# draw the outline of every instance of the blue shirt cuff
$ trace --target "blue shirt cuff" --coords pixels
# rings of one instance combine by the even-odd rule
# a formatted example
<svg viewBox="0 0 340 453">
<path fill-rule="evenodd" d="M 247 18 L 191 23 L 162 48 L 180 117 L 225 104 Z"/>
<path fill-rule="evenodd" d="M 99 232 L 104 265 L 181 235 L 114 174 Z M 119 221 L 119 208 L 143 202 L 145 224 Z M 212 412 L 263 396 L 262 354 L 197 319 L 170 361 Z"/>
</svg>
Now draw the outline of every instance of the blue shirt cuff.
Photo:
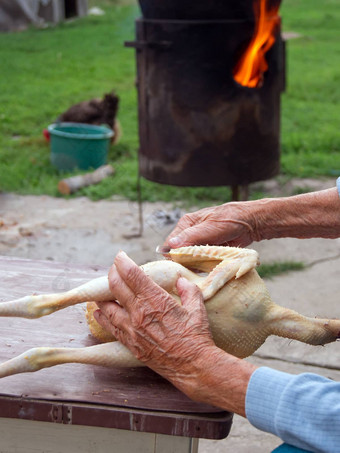
<svg viewBox="0 0 340 453">
<path fill-rule="evenodd" d="M 252 425 L 259 429 L 273 434 L 278 435 L 275 417 L 280 400 L 284 389 L 295 376 L 266 367 L 260 367 L 253 373 L 249 382 L 246 397 L 246 416 Z"/>
<path fill-rule="evenodd" d="M 339 451 L 340 439 L 340 383 L 331 380 L 312 373 L 305 373 L 294 375 L 263 367 L 254 372 L 249 382 L 246 397 L 246 416 L 255 427 L 276 435 L 287 443 L 309 451 L 332 452 Z"/>
<path fill-rule="evenodd" d="M 337 189 L 339 194 L 339 198 L 340 196 L 340 177 L 339 177 L 336 182 Z"/>
</svg>

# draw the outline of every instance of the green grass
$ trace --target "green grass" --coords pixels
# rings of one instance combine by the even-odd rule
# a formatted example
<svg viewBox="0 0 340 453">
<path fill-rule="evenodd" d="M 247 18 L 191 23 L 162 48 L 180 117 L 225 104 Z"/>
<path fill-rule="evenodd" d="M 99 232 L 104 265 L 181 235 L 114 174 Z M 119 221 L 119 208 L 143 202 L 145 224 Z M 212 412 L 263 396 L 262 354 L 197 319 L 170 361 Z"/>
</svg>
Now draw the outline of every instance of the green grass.
<svg viewBox="0 0 340 453">
<path fill-rule="evenodd" d="M 124 48 L 124 40 L 133 37 L 134 20 L 139 10 L 134 6 L 117 6 L 106 9 L 107 15 L 100 17 L 89 17 L 42 30 L 31 29 L 21 33 L 5 34 L 0 35 L 1 61 L 4 63 L 0 80 L 0 122 L 1 190 L 25 193 L 39 193 L 56 194 L 56 184 L 61 175 L 49 163 L 49 149 L 42 137 L 42 130 L 63 111 L 76 102 L 94 97 L 101 97 L 103 93 L 115 89 L 119 94 L 122 106 L 120 116 L 126 132 L 120 145 L 111 150 L 110 160 L 115 160 L 115 156 L 130 158 L 137 147 L 136 102 L 136 94 L 133 84 L 135 66 L 133 58 L 133 52 Z"/>
<path fill-rule="evenodd" d="M 340 174 L 340 114 L 339 110 L 340 98 L 340 41 L 339 37 L 340 21 L 340 6 L 338 0 L 326 0 L 322 2 L 314 0 L 305 1 L 299 0 L 285 0 L 282 4 L 283 25 L 285 30 L 290 30 L 300 33 L 303 37 L 288 42 L 288 81 L 287 90 L 282 99 L 282 172 L 292 176 L 304 177 Z"/>
<path fill-rule="evenodd" d="M 116 175 L 95 186 L 81 190 L 77 195 L 86 195 L 94 199 L 120 195 L 136 199 L 138 133 L 135 79 L 135 54 L 133 50 L 125 48 L 123 42 L 134 38 L 134 20 L 140 14 L 137 5 L 130 1 L 99 0 L 92 3 L 103 8 L 107 14 L 97 17 L 88 17 L 45 29 L 30 29 L 22 33 L 0 34 L 0 60 L 2 64 L 0 80 L 0 190 L 22 193 L 57 195 L 57 182 L 62 176 L 49 163 L 49 148 L 42 137 L 42 130 L 63 111 L 76 102 L 96 97 L 114 89 L 121 99 L 119 117 L 124 132 L 120 144 L 110 149 L 109 161 L 116 167 Z M 315 1 L 286 0 L 282 3 L 283 29 L 301 33 L 304 37 L 288 42 L 288 90 L 282 95 L 282 173 L 287 176 L 307 177 L 335 174 L 340 170 L 340 116 L 339 111 L 340 91 L 339 42 L 340 14 L 338 0 Z M 185 199 L 188 204 L 226 201 L 230 196 L 229 188 L 180 188 L 160 185 L 142 180 L 143 199 L 172 201 Z M 253 198 L 263 194 L 252 194 Z"/>
<path fill-rule="evenodd" d="M 297 271 L 305 269 L 305 264 L 301 262 L 291 261 L 279 261 L 277 262 L 269 263 L 265 263 L 261 265 L 257 268 L 257 271 L 261 277 L 269 279 L 275 276 L 294 271 Z"/>
</svg>

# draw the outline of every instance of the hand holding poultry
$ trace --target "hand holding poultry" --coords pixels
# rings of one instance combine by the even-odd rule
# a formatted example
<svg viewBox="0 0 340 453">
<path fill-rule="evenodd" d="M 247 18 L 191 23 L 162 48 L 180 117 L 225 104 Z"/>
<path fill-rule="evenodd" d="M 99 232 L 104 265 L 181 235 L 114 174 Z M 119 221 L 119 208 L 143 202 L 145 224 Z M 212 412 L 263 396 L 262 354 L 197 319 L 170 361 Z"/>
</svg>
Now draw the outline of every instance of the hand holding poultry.
<svg viewBox="0 0 340 453">
<path fill-rule="evenodd" d="M 169 294 L 169 296 L 180 304 L 176 283 L 180 276 L 196 284 L 202 293 L 209 320 L 210 328 L 214 342 L 221 349 L 237 357 L 242 358 L 249 356 L 260 347 L 270 334 L 298 340 L 313 345 L 322 345 L 336 340 L 340 335 L 340 320 L 320 319 L 305 317 L 292 310 L 278 306 L 272 301 L 263 281 L 256 272 L 255 268 L 258 262 L 258 254 L 254 250 L 230 247 L 212 246 L 191 246 L 169 250 L 170 260 L 161 260 L 142 265 L 142 271 Z M 27 296 L 16 300 L 0 303 L 0 316 L 16 316 L 30 318 L 45 316 L 63 308 L 87 301 L 87 320 L 92 333 L 102 344 L 85 348 L 34 348 L 0 365 L 0 377 L 23 372 L 33 371 L 63 363 L 78 362 L 114 367 L 139 366 L 143 365 L 128 349 L 118 342 L 110 332 L 97 323 L 93 314 L 98 308 L 96 303 L 116 300 L 115 289 L 109 287 L 108 277 L 100 277 L 65 293 Z"/>
</svg>

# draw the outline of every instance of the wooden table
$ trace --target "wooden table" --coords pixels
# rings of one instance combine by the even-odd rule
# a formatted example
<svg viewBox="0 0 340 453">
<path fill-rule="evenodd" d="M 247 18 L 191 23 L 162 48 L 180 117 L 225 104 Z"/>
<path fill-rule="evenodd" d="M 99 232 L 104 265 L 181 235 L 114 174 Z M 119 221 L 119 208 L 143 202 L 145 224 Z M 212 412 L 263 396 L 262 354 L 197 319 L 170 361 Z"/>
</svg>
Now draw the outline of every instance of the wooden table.
<svg viewBox="0 0 340 453">
<path fill-rule="evenodd" d="M 221 439 L 228 435 L 232 421 L 232 414 L 210 406 L 193 402 L 165 380 L 147 368 L 113 369 L 77 364 L 67 364 L 35 372 L 6 377 L 0 380 L 0 429 L 1 451 L 12 452 L 97 452 L 103 453 L 115 451 L 148 453 L 155 452 L 197 452 L 198 438 Z M 84 315 L 85 307 L 81 304 L 39 319 L 0 318 L 0 362 L 7 360 L 32 347 L 41 346 L 80 347 L 92 345 L 96 342 L 89 334 Z M 108 272 L 103 268 L 4 257 L 0 257 L 0 301 L 11 300 L 27 294 L 64 291 Z"/>
</svg>

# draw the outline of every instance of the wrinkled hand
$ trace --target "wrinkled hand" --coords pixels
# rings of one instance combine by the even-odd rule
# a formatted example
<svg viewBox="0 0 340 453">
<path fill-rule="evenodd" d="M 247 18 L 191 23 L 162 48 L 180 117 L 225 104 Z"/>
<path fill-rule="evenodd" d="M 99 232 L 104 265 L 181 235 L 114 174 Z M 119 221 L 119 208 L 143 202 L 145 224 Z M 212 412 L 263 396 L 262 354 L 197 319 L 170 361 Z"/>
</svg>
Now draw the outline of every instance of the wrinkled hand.
<svg viewBox="0 0 340 453">
<path fill-rule="evenodd" d="M 110 302 L 97 303 L 100 309 L 95 314 L 96 320 L 122 343 L 141 361 L 158 373 L 162 375 L 184 391 L 190 377 L 194 378 L 195 370 L 195 363 L 199 362 L 201 353 L 209 349 L 217 349 L 213 342 L 201 292 L 197 286 L 183 278 L 179 278 L 177 285 L 177 290 L 181 300 L 182 306 L 169 294 L 150 279 L 125 253 L 121 252 L 117 256 L 109 274 L 109 284 L 114 297 L 120 303 Z"/>
<path fill-rule="evenodd" d="M 175 228 L 165 241 L 165 245 L 175 248 L 184 246 L 195 245 L 224 245 L 240 247 L 245 247 L 254 241 L 260 240 L 260 236 L 258 230 L 258 224 L 255 212 L 255 202 L 242 202 L 238 203 L 227 203 L 220 206 L 206 208 L 183 216 L 179 221 Z"/>
</svg>

